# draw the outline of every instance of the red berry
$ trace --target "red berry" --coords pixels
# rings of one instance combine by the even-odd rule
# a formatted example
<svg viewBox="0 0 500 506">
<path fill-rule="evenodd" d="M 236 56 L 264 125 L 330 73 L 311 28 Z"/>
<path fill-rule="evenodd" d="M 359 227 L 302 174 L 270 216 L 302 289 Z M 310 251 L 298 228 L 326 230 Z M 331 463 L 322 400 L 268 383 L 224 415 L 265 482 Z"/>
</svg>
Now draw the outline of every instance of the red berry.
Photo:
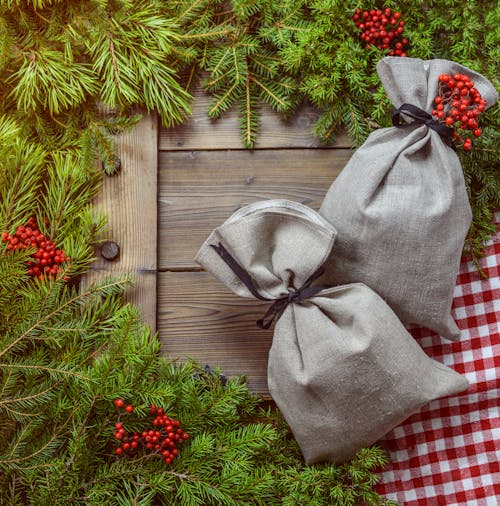
<svg viewBox="0 0 500 506">
<path fill-rule="evenodd" d="M 361 32 L 360 39 L 366 43 L 365 48 L 373 46 L 383 50 L 387 50 L 390 56 L 404 56 L 407 54 L 402 51 L 404 46 L 408 43 L 407 39 L 400 40 L 394 40 L 395 36 L 403 34 L 405 21 L 400 20 L 401 13 L 393 14 L 391 8 L 382 10 L 360 11 L 356 10 L 353 15 L 354 22 Z"/>
<path fill-rule="evenodd" d="M 478 128 L 473 131 L 473 135 L 476 137 L 478 137 L 482 134 L 482 130 Z"/>
<path fill-rule="evenodd" d="M 132 405 L 128 405 L 125 407 L 125 411 L 127 411 L 129 413 L 133 412 L 134 409 Z"/>
<path fill-rule="evenodd" d="M 123 407 L 124 405 L 124 401 L 121 399 L 116 399 L 114 402 L 115 405 L 119 408 Z"/>
<path fill-rule="evenodd" d="M 123 451 L 121 447 L 118 447 L 116 450 L 116 454 L 119 455 L 121 455 Z"/>
</svg>

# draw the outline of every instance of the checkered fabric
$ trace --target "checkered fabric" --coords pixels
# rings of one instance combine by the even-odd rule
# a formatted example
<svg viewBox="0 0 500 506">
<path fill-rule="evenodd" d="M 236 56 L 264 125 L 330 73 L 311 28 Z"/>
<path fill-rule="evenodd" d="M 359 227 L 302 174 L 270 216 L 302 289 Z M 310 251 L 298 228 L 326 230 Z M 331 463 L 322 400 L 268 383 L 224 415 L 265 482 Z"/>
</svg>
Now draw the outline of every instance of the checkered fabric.
<svg viewBox="0 0 500 506">
<path fill-rule="evenodd" d="M 462 262 L 454 294 L 453 315 L 462 332 L 461 342 L 448 342 L 423 329 L 412 329 L 412 333 L 427 354 L 466 376 L 471 386 L 466 392 L 434 401 L 389 433 L 380 443 L 388 452 L 392 463 L 382 471 L 381 482 L 377 487 L 377 492 L 403 506 L 500 506 L 500 235 L 499 231 L 487 249 L 487 255 L 482 264 L 489 279 L 482 280 L 471 262 Z M 496 223 L 500 224 L 500 211 L 496 216 Z"/>
</svg>

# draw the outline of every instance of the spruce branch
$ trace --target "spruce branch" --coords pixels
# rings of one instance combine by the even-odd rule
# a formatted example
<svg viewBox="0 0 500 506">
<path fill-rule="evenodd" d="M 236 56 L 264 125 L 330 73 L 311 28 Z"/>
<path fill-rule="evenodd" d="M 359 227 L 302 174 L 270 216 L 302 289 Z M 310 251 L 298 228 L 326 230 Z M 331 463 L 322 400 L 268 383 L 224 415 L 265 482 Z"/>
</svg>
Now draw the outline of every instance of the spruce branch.
<svg viewBox="0 0 500 506">
<path fill-rule="evenodd" d="M 42 325 L 61 313 L 69 307 L 75 306 L 80 302 L 97 295 L 110 295 L 122 292 L 127 283 L 125 278 L 120 280 L 104 280 L 97 284 L 91 285 L 88 289 L 81 293 L 72 296 L 66 300 L 63 299 L 56 307 L 49 307 L 47 313 L 43 312 L 45 304 L 40 307 L 40 315 L 31 325 L 18 336 L 6 345 L 4 348 L 0 349 L 0 357 L 4 356 L 12 350 L 16 348 L 19 343 L 24 340 L 30 338 L 33 333 L 42 328 Z M 60 290 L 61 283 L 54 282 L 48 285 L 55 290 Z"/>
<path fill-rule="evenodd" d="M 70 370 L 65 370 L 60 368 L 54 367 L 48 367 L 36 364 L 37 365 L 31 365 L 16 363 L 0 363 L 0 369 L 4 368 L 21 369 L 27 369 L 47 372 L 51 373 L 55 375 L 68 375 L 73 376 L 86 381 L 92 381 L 92 378 L 82 375 Z"/>
</svg>

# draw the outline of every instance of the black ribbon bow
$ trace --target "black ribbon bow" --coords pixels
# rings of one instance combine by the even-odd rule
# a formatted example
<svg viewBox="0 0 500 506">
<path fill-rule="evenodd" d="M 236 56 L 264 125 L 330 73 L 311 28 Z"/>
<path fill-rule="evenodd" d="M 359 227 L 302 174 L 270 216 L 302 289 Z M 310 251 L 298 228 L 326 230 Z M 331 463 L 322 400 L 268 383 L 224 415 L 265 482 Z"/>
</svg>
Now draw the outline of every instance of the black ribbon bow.
<svg viewBox="0 0 500 506">
<path fill-rule="evenodd" d="M 210 245 L 219 255 L 222 259 L 255 297 L 260 300 L 267 301 L 273 301 L 273 303 L 266 312 L 263 317 L 256 322 L 258 327 L 264 329 L 269 329 L 281 316 L 290 303 L 298 303 L 312 297 L 327 287 L 323 286 L 312 286 L 310 285 L 325 272 L 323 267 L 318 268 L 304 283 L 298 290 L 293 285 L 293 279 L 295 274 L 290 268 L 291 278 L 289 292 L 282 294 L 276 299 L 270 299 L 262 296 L 258 291 L 253 280 L 249 274 L 232 256 L 220 242 L 216 245 Z"/>
<path fill-rule="evenodd" d="M 401 122 L 401 113 L 413 119 L 418 123 L 423 124 L 436 131 L 448 145 L 454 130 L 446 125 L 432 118 L 431 115 L 422 109 L 412 104 L 404 103 L 397 109 L 393 109 L 391 115 L 391 119 L 394 126 L 399 128 L 409 125 L 406 123 Z"/>
</svg>

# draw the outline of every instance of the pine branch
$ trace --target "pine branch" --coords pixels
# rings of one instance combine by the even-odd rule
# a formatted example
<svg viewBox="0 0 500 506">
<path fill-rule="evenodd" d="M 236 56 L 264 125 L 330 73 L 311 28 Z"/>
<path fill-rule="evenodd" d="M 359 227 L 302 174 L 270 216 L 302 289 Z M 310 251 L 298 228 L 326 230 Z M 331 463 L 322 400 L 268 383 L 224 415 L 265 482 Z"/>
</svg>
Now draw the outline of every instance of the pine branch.
<svg viewBox="0 0 500 506">
<path fill-rule="evenodd" d="M 296 84 L 284 71 L 283 61 L 274 42 L 281 44 L 286 39 L 294 36 L 294 23 L 301 25 L 303 13 L 297 6 L 291 10 L 287 4 L 277 8 L 272 2 L 259 0 L 255 2 L 233 2 L 231 11 L 227 12 L 222 21 L 226 25 L 230 23 L 233 27 L 232 35 L 214 44 L 206 44 L 204 54 L 205 69 L 210 73 L 203 85 L 216 96 L 208 112 L 210 117 L 218 118 L 238 103 L 240 112 L 240 126 L 242 139 L 245 146 L 251 148 L 257 138 L 260 112 L 259 105 L 263 102 L 278 112 L 289 113 L 298 102 L 295 98 Z M 275 37 L 279 23 L 277 16 L 284 18 L 291 25 L 281 32 L 281 37 Z M 260 36 L 261 29 L 264 36 Z"/>
</svg>

